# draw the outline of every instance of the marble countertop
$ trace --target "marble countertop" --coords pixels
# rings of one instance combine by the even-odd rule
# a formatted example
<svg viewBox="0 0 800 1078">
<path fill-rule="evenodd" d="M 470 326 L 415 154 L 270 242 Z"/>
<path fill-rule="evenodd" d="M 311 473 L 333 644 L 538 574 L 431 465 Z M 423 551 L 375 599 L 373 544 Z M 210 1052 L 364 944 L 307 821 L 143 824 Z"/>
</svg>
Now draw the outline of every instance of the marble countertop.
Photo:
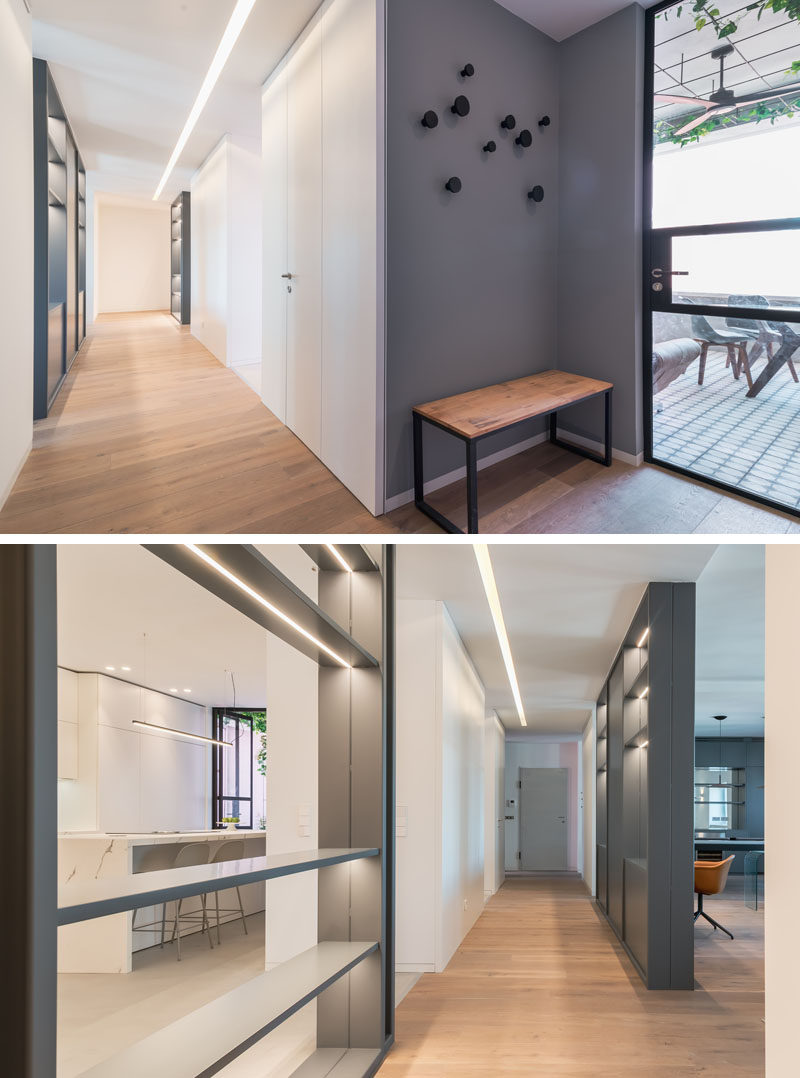
<svg viewBox="0 0 800 1078">
<path fill-rule="evenodd" d="M 201 840 L 220 840 L 236 838 L 254 838 L 261 837 L 266 838 L 266 831 L 241 829 L 235 831 L 219 830 L 180 832 L 132 833 L 68 832 L 60 832 L 57 838 L 84 841 L 88 840 L 99 841 L 120 840 L 135 844 L 175 843 L 184 840 L 192 841 Z"/>
</svg>

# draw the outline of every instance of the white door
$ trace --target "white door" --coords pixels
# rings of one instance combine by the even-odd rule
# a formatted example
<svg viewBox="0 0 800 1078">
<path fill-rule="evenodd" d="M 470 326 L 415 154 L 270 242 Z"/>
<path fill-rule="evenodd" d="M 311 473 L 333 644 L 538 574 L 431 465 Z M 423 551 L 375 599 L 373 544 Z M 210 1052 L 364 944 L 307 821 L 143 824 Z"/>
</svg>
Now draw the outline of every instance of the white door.
<svg viewBox="0 0 800 1078">
<path fill-rule="evenodd" d="M 524 871 L 564 871 L 568 866 L 568 770 L 556 768 L 536 768 L 532 769 L 520 769 L 520 868 Z"/>
<path fill-rule="evenodd" d="M 317 23 L 299 47 L 289 67 L 288 100 L 288 272 L 292 274 L 288 308 L 286 411 L 286 424 L 318 457 L 321 452 L 322 277 L 322 24 Z"/>
<path fill-rule="evenodd" d="M 286 423 L 287 352 L 287 318 L 288 282 L 281 276 L 288 271 L 288 116 L 287 71 L 283 69 L 265 91 L 262 104 L 263 206 L 263 283 L 262 401 L 282 423 Z"/>
</svg>

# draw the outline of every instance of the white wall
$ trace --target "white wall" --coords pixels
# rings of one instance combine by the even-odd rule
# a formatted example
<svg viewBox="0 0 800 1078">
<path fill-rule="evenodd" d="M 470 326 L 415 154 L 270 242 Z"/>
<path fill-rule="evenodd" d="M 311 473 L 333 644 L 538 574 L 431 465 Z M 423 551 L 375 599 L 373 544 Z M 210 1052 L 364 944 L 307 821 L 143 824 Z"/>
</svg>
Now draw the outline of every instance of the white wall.
<svg viewBox="0 0 800 1078">
<path fill-rule="evenodd" d="M 519 845 L 519 804 L 520 792 L 517 786 L 520 768 L 565 768 L 569 771 L 568 870 L 578 871 L 579 830 L 582 825 L 579 792 L 579 759 L 578 738 L 541 738 L 535 736 L 506 741 L 505 799 L 515 803 L 505 814 L 514 816 L 513 821 L 507 821 L 505 828 L 505 871 L 517 871 L 519 867 L 518 857 Z"/>
<path fill-rule="evenodd" d="M 95 199 L 96 215 L 96 264 L 94 268 L 94 282 L 96 298 L 96 314 L 145 311 L 162 311 L 170 309 L 170 207 L 164 204 L 96 195 Z"/>
<path fill-rule="evenodd" d="M 492 712 L 486 719 L 484 743 L 484 863 L 484 896 L 487 901 L 502 885 L 505 878 L 504 862 L 505 858 L 505 731 L 496 713 Z"/>
<path fill-rule="evenodd" d="M 596 712 L 587 725 L 583 735 L 581 751 L 582 767 L 581 797 L 582 803 L 582 865 L 581 870 L 583 878 L 592 895 L 596 896 L 596 765 Z"/>
<path fill-rule="evenodd" d="M 198 744 L 131 726 L 133 718 L 206 736 L 210 735 L 210 717 L 204 707 L 100 675 L 65 672 L 60 675 L 60 707 L 66 707 L 77 691 L 77 780 L 59 781 L 59 830 L 110 833 L 140 833 L 158 830 L 208 830 L 210 810 L 210 749 Z"/>
<path fill-rule="evenodd" d="M 260 145 L 227 137 L 222 140 L 193 177 L 191 185 L 191 263 L 192 269 L 191 332 L 219 361 L 229 366 L 259 362 L 261 353 L 261 166 Z"/>
<path fill-rule="evenodd" d="M 33 424 L 33 228 L 33 113 L 31 17 L 21 0 L 8 0 L 0 6 L 0 100 L 6 104 L 3 110 L 3 166 L 0 170 L 0 233 L 5 254 L 0 261 L 0 318 L 3 328 L 3 341 L 0 350 L 0 507 L 4 503 L 31 448 Z"/>
<path fill-rule="evenodd" d="M 482 910 L 484 899 L 484 802 L 483 763 L 485 735 L 485 697 L 483 688 L 443 603 L 425 600 L 400 600 L 397 605 L 397 730 L 396 734 L 397 786 L 397 969 L 441 973 Z"/>
<path fill-rule="evenodd" d="M 793 854 L 796 828 L 793 812 L 787 810 L 787 799 L 796 786 L 796 767 L 800 754 L 800 725 L 797 720 L 797 665 L 795 643 L 797 620 L 797 597 L 800 592 L 800 553 L 795 545 L 766 547 L 765 805 L 765 839 L 768 851 L 766 871 L 769 899 L 765 907 L 766 967 L 766 1072 L 770 1078 L 791 1078 L 797 1072 L 797 992 L 796 988 L 797 970 L 800 965 L 800 941 L 796 933 L 786 930 L 796 916 L 798 872 L 796 859 Z"/>
</svg>

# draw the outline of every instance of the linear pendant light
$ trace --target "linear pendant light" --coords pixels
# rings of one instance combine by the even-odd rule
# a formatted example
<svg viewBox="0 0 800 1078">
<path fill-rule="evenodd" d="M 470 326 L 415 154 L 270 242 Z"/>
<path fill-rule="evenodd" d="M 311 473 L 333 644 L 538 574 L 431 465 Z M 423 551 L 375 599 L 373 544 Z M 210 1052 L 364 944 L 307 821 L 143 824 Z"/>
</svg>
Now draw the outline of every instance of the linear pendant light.
<svg viewBox="0 0 800 1078">
<path fill-rule="evenodd" d="M 494 623 L 496 633 L 515 702 L 520 723 L 524 728 L 528 725 L 524 711 L 513 660 L 492 565 L 488 546 L 484 544 L 475 544 L 474 549 L 484 588 Z"/>
<path fill-rule="evenodd" d="M 272 613 L 342 666 L 348 669 L 352 668 L 348 662 L 271 603 L 243 581 L 194 544 L 184 544 L 185 548 L 189 550 L 246 594 Z"/>
<path fill-rule="evenodd" d="M 227 742 L 215 739 L 146 722 L 142 720 L 133 720 L 132 725 L 146 728 L 158 731 L 163 733 L 185 738 L 225 748 L 232 748 L 231 744 Z"/>
<path fill-rule="evenodd" d="M 253 8 L 257 0 L 238 0 L 194 104 L 156 191 L 152 201 L 158 201 L 170 176 L 178 161 L 199 118 L 202 113 Z"/>
</svg>

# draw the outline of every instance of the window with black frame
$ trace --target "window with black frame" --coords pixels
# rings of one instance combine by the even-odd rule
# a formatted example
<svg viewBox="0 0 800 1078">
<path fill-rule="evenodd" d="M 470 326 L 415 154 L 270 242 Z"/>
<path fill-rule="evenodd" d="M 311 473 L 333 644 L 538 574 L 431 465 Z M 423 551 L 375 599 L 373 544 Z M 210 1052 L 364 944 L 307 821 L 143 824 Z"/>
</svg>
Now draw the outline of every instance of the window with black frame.
<svg viewBox="0 0 800 1078">
<path fill-rule="evenodd" d="M 212 828 L 231 826 L 245 830 L 266 830 L 265 786 L 266 782 L 266 711 L 235 708 L 213 708 L 213 736 L 218 745 L 214 745 L 212 753 Z"/>
<path fill-rule="evenodd" d="M 648 13 L 649 108 L 652 131 L 646 158 L 647 325 L 653 373 L 647 379 L 648 460 L 772 505 L 800 513 L 800 470 L 796 452 L 800 437 L 800 193 L 796 177 L 800 148 L 800 0 L 743 2 L 739 0 L 670 1 L 658 5 Z"/>
</svg>

